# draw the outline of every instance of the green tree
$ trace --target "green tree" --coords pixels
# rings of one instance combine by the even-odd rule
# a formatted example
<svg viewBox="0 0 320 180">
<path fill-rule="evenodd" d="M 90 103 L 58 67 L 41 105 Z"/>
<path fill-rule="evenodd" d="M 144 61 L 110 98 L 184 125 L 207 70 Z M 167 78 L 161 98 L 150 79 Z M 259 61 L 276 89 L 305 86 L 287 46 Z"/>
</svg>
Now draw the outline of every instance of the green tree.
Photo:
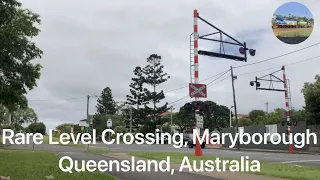
<svg viewBox="0 0 320 180">
<path fill-rule="evenodd" d="M 21 9 L 21 3 L 14 0 L 2 0 L 0 3 L 0 10 L 1 14 L 0 21 L 0 65 L 0 70 L 1 74 L 0 79 L 0 103 L 8 108 L 11 112 L 19 107 L 22 108 L 27 106 L 27 100 L 24 95 L 36 86 L 36 80 L 40 78 L 40 72 L 41 68 L 40 64 L 30 62 L 36 58 L 40 58 L 43 52 L 30 40 L 39 34 L 40 30 L 37 26 L 40 24 L 40 16 L 27 9 Z"/>
<path fill-rule="evenodd" d="M 195 123 L 195 116 L 194 112 L 188 111 L 190 112 L 185 111 L 184 107 L 180 107 L 179 112 L 174 114 L 173 115 L 173 124 L 179 126 L 180 132 L 180 133 L 184 132 L 185 129 L 191 127 L 193 127 Z"/>
<path fill-rule="evenodd" d="M 18 127 L 22 127 L 22 124 L 27 123 L 35 122 L 34 121 L 36 116 L 37 116 L 35 112 L 32 108 L 20 108 L 12 112 L 11 118 L 11 122 L 13 126 L 17 129 Z"/>
<path fill-rule="evenodd" d="M 29 125 L 27 129 L 28 129 L 28 132 L 33 133 L 40 133 L 44 135 L 45 135 L 46 131 L 46 127 L 44 123 L 40 122 L 38 123 L 33 123 Z"/>
<path fill-rule="evenodd" d="M 135 76 L 131 79 L 132 81 L 129 86 L 130 88 L 130 95 L 127 95 L 127 104 L 133 107 L 132 108 L 133 124 L 134 128 L 138 128 L 138 127 L 141 123 L 141 119 L 144 119 L 145 117 L 144 107 L 142 107 L 150 102 L 148 101 L 147 101 L 145 95 L 146 97 L 145 91 L 147 91 L 144 87 L 145 79 L 143 75 L 143 71 L 141 67 L 137 66 L 134 70 L 133 72 Z M 124 111 L 127 116 L 127 122 L 129 125 L 130 115 L 130 109 L 126 108 Z"/>
<path fill-rule="evenodd" d="M 143 68 L 143 72 L 145 79 L 145 84 L 152 86 L 152 90 L 151 91 L 146 88 L 144 90 L 146 97 L 146 102 L 150 102 L 152 105 L 150 108 L 149 105 L 145 105 L 145 109 L 146 114 L 149 114 L 153 121 L 156 121 L 159 117 L 156 116 L 160 114 L 167 111 L 169 108 L 167 107 L 168 103 L 165 103 L 165 104 L 161 106 L 157 106 L 157 104 L 159 104 L 161 100 L 165 99 L 165 96 L 163 90 L 159 92 L 156 91 L 156 87 L 162 84 L 167 81 L 170 77 L 165 73 L 164 72 L 164 67 L 161 62 L 162 60 L 161 56 L 160 56 L 156 54 L 151 54 L 147 59 L 147 60 L 148 65 L 147 66 Z M 148 122 L 149 130 L 150 132 L 154 132 L 156 125 L 153 123 Z"/>
<path fill-rule="evenodd" d="M 70 123 L 65 123 L 58 125 L 56 128 L 56 130 L 60 130 L 61 133 L 71 133 L 71 128 L 75 127 L 74 126 L 74 124 Z"/>
<path fill-rule="evenodd" d="M 305 109 L 295 110 L 294 108 L 291 112 L 291 120 L 294 121 L 309 121 L 309 116 Z"/>
<path fill-rule="evenodd" d="M 97 113 L 95 114 L 112 114 L 112 115 L 116 114 L 117 110 L 116 107 L 116 103 L 114 99 L 113 100 L 112 90 L 108 87 L 107 87 L 101 92 L 101 96 L 98 98 L 97 103 Z"/>
<path fill-rule="evenodd" d="M 202 103 L 202 110 L 201 115 L 203 116 L 204 120 L 204 128 L 209 130 L 212 131 L 216 128 L 222 128 L 229 127 L 230 122 L 230 111 L 227 106 L 219 105 L 212 101 L 205 101 L 203 102 Z"/>
<path fill-rule="evenodd" d="M 8 109 L 4 106 L 0 104 L 0 127 L 6 125 L 7 125 L 8 121 Z"/>
<path fill-rule="evenodd" d="M 266 113 L 262 110 L 257 110 L 255 109 L 249 112 L 249 118 L 253 124 L 260 124 L 261 120 L 265 115 Z"/>
<path fill-rule="evenodd" d="M 315 77 L 315 81 L 314 83 L 306 82 L 303 87 L 302 92 L 304 96 L 305 102 L 305 109 L 308 114 L 310 118 L 308 122 L 307 123 L 311 125 L 314 124 L 320 124 L 320 81 L 320 75 L 316 75 Z"/>
</svg>

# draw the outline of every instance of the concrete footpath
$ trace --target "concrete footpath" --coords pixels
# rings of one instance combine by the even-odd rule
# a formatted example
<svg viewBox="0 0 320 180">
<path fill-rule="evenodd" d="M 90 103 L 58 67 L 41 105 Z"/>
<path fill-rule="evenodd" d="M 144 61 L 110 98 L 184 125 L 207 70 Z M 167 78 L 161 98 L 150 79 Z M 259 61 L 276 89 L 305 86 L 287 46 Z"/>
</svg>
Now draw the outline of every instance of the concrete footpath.
<svg viewBox="0 0 320 180">
<path fill-rule="evenodd" d="M 226 180 L 243 180 L 247 179 L 262 180 L 287 180 L 287 179 L 272 177 L 265 176 L 252 174 L 237 172 L 191 172 L 185 169 L 182 171 L 185 173 L 189 173 L 201 175 L 209 177 L 221 179 Z M 111 153 L 107 154 L 104 154 L 104 156 L 106 156 L 110 158 L 125 160 L 130 160 L 131 158 L 131 156 L 126 153 Z M 179 170 L 180 168 L 180 164 L 175 163 L 171 163 L 171 167 L 176 170 Z M 143 158 L 135 157 L 136 160 L 150 160 Z"/>
</svg>

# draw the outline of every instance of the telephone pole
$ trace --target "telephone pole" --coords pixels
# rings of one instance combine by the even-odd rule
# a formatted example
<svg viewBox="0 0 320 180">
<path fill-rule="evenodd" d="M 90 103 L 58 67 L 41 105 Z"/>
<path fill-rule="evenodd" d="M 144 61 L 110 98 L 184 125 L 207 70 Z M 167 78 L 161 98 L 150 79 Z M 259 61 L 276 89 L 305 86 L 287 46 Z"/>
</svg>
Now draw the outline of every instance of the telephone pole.
<svg viewBox="0 0 320 180">
<path fill-rule="evenodd" d="M 234 109 L 235 114 L 236 126 L 236 132 L 238 135 L 238 120 L 237 113 L 236 98 L 235 93 L 234 80 L 237 79 L 237 76 L 234 76 L 233 72 L 233 68 L 234 67 L 230 66 L 231 73 L 232 87 L 233 93 Z M 240 150 L 239 137 L 237 140 L 237 149 Z"/>
<path fill-rule="evenodd" d="M 132 107 L 130 105 L 130 133 L 132 133 Z"/>
<path fill-rule="evenodd" d="M 89 103 L 90 97 L 88 94 L 87 99 L 87 117 L 88 129 L 88 133 L 90 133 L 90 126 L 89 111 Z M 89 148 L 90 142 L 87 147 L 87 151 L 89 152 Z"/>
<path fill-rule="evenodd" d="M 268 113 L 268 107 L 269 103 L 268 102 L 264 103 L 266 104 L 266 113 Z"/>
</svg>

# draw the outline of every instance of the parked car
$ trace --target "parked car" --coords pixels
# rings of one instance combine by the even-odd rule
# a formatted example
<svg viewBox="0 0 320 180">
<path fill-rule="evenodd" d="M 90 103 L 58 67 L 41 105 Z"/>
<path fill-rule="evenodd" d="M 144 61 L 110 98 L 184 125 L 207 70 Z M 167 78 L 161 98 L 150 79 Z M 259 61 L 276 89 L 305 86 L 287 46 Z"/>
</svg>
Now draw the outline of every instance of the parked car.
<svg viewBox="0 0 320 180">
<path fill-rule="evenodd" d="M 187 133 L 183 135 L 183 139 L 184 145 L 186 142 L 189 148 L 194 148 L 192 147 L 196 146 L 196 142 L 193 142 L 193 134 L 191 133 Z M 206 145 L 206 142 L 204 142 L 201 144 L 201 148 L 204 149 Z M 200 135 L 200 138 L 202 138 L 202 135 Z"/>
</svg>

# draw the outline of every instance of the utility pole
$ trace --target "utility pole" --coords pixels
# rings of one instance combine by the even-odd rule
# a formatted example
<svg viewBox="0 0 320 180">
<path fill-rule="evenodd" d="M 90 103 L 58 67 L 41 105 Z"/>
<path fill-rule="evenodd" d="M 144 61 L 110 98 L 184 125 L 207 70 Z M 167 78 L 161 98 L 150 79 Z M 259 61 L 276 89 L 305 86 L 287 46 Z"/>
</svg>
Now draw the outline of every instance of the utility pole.
<svg viewBox="0 0 320 180">
<path fill-rule="evenodd" d="M 266 113 L 268 113 L 268 107 L 269 103 L 268 102 L 264 103 L 266 104 Z"/>
<path fill-rule="evenodd" d="M 88 133 L 90 133 L 90 126 L 89 111 L 89 103 L 90 97 L 88 94 L 87 99 L 87 117 L 88 129 Z M 89 152 L 89 148 L 90 142 L 87 147 L 87 151 Z"/>
<path fill-rule="evenodd" d="M 132 133 L 132 107 L 130 105 L 130 133 Z"/>
<path fill-rule="evenodd" d="M 172 112 L 173 114 L 173 108 L 174 110 L 173 106 L 170 107 L 171 111 L 171 123 L 170 127 L 171 131 L 171 135 L 173 135 L 173 130 L 172 126 L 173 122 L 172 124 L 173 116 Z"/>
<path fill-rule="evenodd" d="M 234 76 L 233 72 L 233 68 L 234 67 L 230 66 L 231 74 L 232 85 L 233 93 L 234 109 L 235 113 L 236 125 L 236 132 L 238 135 L 238 120 L 237 113 L 236 98 L 235 93 L 234 80 L 237 79 L 237 76 Z M 240 150 L 239 137 L 237 139 L 237 149 Z"/>
<path fill-rule="evenodd" d="M 235 106 L 231 106 L 230 109 L 230 117 L 229 121 L 230 125 L 230 129 L 232 126 L 232 108 Z"/>
</svg>

